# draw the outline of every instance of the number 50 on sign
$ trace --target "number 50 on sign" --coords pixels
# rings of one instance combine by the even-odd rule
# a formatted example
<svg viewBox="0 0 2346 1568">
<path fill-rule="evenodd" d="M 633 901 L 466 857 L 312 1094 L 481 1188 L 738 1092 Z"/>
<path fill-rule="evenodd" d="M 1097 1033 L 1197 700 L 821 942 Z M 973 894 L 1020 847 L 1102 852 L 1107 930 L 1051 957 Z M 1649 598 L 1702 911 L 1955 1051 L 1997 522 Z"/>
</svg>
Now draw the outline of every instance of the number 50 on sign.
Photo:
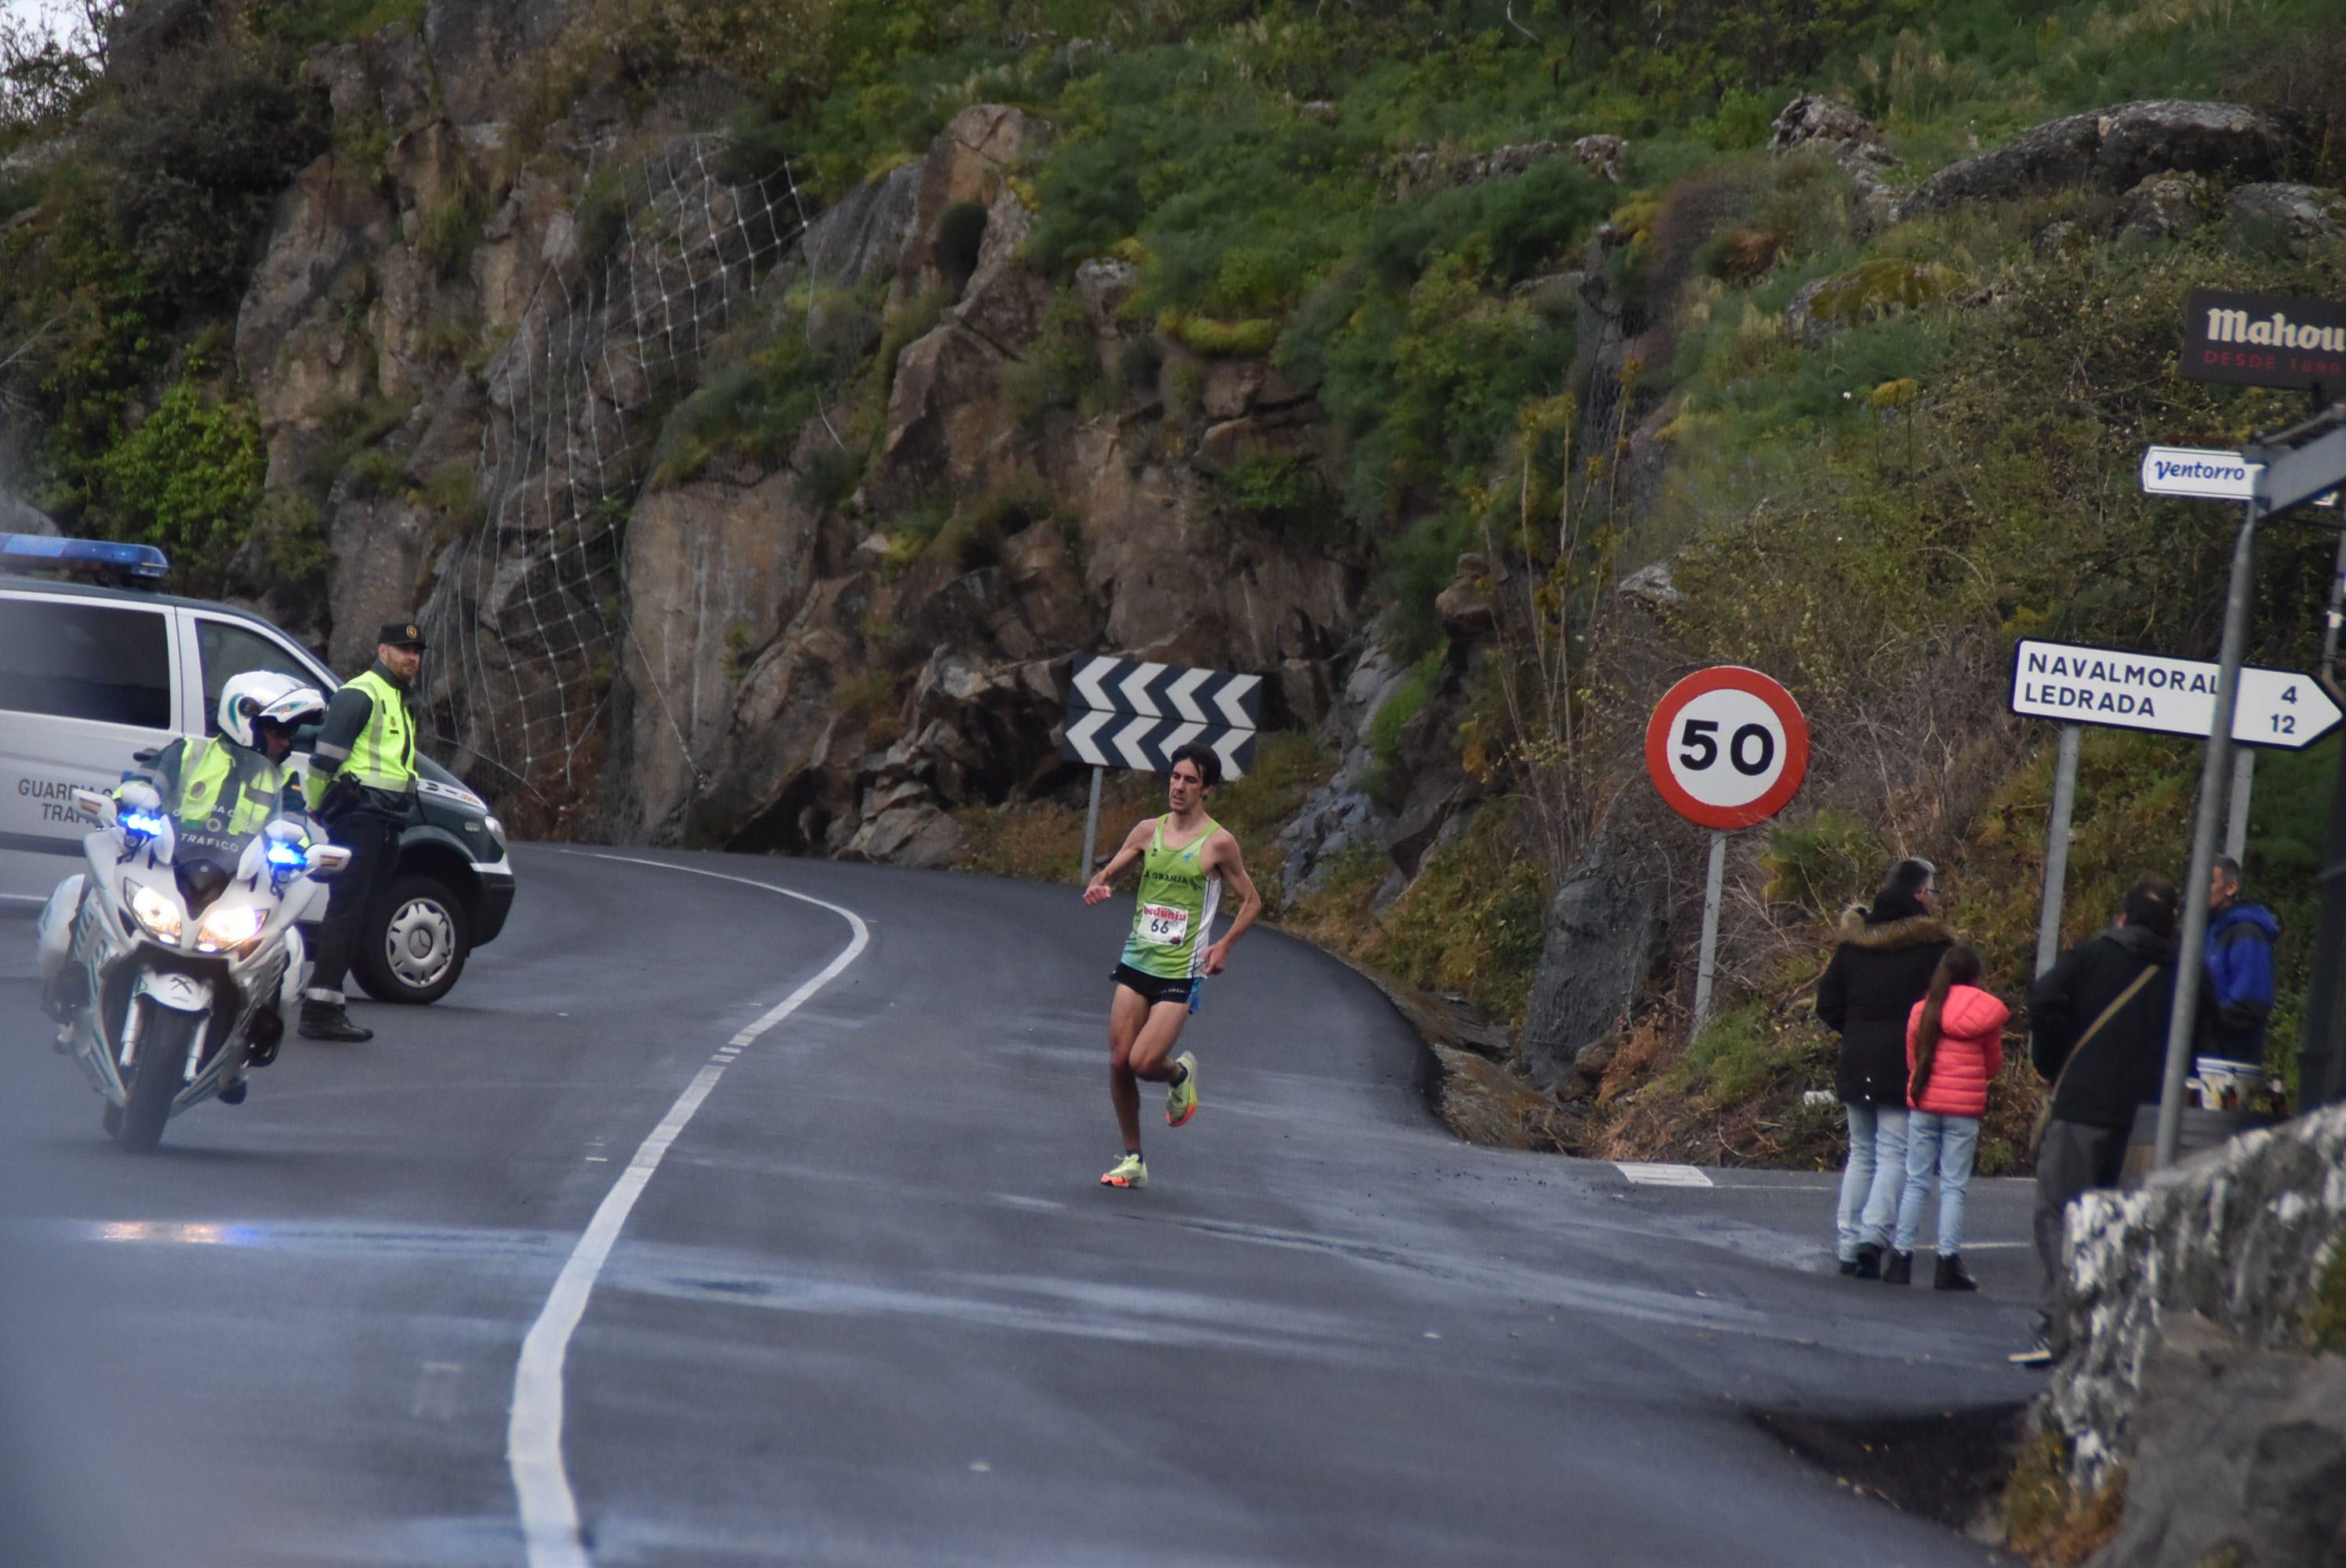
<svg viewBox="0 0 2346 1568">
<path fill-rule="evenodd" d="M 1682 816 L 1705 827 L 1729 831 L 1775 816 L 1794 797 L 1805 777 L 1810 744 L 1808 728 L 1797 703 L 1780 683 L 1757 671 L 1739 667 L 1719 667 L 1698 672 L 1676 683 L 1658 704 L 1647 725 L 1646 754 L 1649 775 L 1663 800 Z"/>
</svg>

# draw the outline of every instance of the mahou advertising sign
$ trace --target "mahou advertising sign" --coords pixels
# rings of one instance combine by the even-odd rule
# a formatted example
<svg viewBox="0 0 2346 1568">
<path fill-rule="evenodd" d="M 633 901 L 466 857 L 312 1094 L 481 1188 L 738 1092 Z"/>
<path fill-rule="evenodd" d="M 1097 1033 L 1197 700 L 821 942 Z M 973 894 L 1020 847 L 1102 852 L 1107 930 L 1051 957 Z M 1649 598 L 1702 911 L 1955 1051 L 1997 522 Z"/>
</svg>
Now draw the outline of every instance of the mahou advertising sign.
<svg viewBox="0 0 2346 1568">
<path fill-rule="evenodd" d="M 2346 393 L 2346 302 L 2194 289 L 2188 299 L 2180 370 L 2188 379 L 2299 390 L 2318 387 Z"/>
</svg>

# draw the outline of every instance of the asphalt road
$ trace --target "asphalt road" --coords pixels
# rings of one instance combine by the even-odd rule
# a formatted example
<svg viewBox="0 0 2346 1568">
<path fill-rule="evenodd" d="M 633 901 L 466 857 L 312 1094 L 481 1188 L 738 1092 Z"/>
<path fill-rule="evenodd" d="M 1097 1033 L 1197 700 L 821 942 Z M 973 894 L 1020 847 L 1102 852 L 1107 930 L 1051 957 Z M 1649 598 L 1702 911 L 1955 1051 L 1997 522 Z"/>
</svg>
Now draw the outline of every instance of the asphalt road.
<svg viewBox="0 0 2346 1568">
<path fill-rule="evenodd" d="M 361 1047 L 291 1043 L 240 1108 L 209 1105 L 171 1123 L 159 1156 L 127 1157 L 99 1136 L 97 1099 L 47 1044 L 34 997 L 29 904 L 0 902 L 0 1042 L 15 1065 L 0 1111 L 0 1559 L 155 1564 L 1937 1564 L 1992 1561 L 1984 1547 L 1856 1492 L 1790 1455 L 1747 1411 L 1919 1414 L 2025 1400 L 2042 1385 L 2002 1359 L 2027 1332 L 2024 1197 L 2015 1183 L 1974 1184 L 1976 1298 L 1852 1283 L 1830 1270 L 1829 1181 L 1719 1172 L 1700 1190 L 1634 1186 L 1614 1166 L 1465 1147 L 1426 1113 L 1414 1044 L 1378 993 L 1332 961 L 1267 931 L 1244 942 L 1184 1038 L 1202 1061 L 1198 1118 L 1149 1135 L 1150 1189 L 1121 1194 L 1095 1185 L 1118 1147 L 1105 1093 L 1104 1016 L 1127 908 L 1084 909 L 1071 889 L 816 862 L 661 854 L 662 867 L 525 848 L 513 923 L 436 1008 L 360 1008 L 379 1036 Z M 576 1502 L 576 1557 L 557 1529 L 528 1544 L 521 1518 L 531 1492 Z M 533 1356 L 561 1351 L 558 1412 L 515 1379 L 534 1324 Z M 555 1464 L 517 1479 L 507 1444 L 534 1420 Z M 618 1187 L 638 1193 L 604 1256 L 591 1241 Z M 797 1010 L 729 1049 L 795 994 Z"/>
</svg>

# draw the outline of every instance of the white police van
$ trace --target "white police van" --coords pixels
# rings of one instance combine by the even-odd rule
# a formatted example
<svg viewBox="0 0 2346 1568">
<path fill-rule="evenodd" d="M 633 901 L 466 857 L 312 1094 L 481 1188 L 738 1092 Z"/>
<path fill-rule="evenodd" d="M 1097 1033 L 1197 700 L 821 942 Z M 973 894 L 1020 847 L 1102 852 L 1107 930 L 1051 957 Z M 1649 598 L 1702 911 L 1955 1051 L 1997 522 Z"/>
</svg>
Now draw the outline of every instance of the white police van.
<svg viewBox="0 0 2346 1568">
<path fill-rule="evenodd" d="M 75 788 L 112 790 L 138 756 L 184 734 L 218 734 L 218 694 L 230 677 L 256 668 L 283 672 L 332 695 L 338 684 L 323 667 L 269 622 L 225 606 L 117 584 L 159 582 L 168 560 L 152 546 L 0 533 L 0 850 L 76 856 L 90 826 L 73 810 Z M 495 939 L 505 923 L 515 886 L 502 826 L 480 799 L 438 765 L 419 756 L 418 815 L 402 833 L 396 875 L 371 918 L 352 969 L 368 993 L 381 1001 L 432 1003 L 455 984 L 472 948 Z"/>
</svg>

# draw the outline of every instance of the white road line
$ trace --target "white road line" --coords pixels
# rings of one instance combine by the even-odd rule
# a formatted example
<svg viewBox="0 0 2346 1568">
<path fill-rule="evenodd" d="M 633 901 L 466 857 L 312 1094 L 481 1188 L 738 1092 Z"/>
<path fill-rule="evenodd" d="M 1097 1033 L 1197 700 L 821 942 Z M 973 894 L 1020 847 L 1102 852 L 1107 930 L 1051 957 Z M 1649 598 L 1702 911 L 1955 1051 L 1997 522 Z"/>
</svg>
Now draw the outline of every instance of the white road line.
<svg viewBox="0 0 2346 1568">
<path fill-rule="evenodd" d="M 668 1151 L 722 1076 L 726 1067 L 711 1064 L 700 1070 L 642 1144 L 597 1208 L 572 1252 L 521 1349 L 509 1413 L 506 1459 L 515 1492 L 529 1568 L 586 1568 L 589 1561 L 581 1537 L 576 1502 L 568 1480 L 562 1449 L 566 1350 L 598 1276 L 638 1199 Z M 829 965 L 730 1040 L 731 1046 L 745 1046 L 787 1018 L 851 964 L 869 943 L 869 928 L 861 917 L 845 908 L 775 884 L 648 859 L 572 850 L 573 854 L 737 882 L 807 902 L 842 917 L 852 930 L 852 940 Z"/>
<path fill-rule="evenodd" d="M 1615 1162 L 1625 1179 L 1636 1184 L 1682 1187 L 1710 1187 L 1713 1184 L 1709 1176 L 1698 1167 L 1685 1164 L 1630 1162 Z"/>
</svg>

